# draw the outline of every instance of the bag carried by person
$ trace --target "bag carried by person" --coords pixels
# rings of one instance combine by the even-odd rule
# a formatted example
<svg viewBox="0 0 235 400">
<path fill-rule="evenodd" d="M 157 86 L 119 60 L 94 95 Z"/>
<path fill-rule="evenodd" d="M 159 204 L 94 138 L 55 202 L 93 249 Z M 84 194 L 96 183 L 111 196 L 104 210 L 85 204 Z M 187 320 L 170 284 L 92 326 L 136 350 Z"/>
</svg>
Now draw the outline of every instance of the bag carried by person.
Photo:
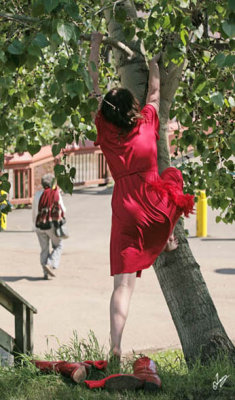
<svg viewBox="0 0 235 400">
<path fill-rule="evenodd" d="M 64 221 L 60 223 L 54 222 L 54 227 L 55 235 L 60 238 L 63 239 L 67 239 L 69 236 L 67 228 L 65 218 Z"/>
<path fill-rule="evenodd" d="M 61 205 L 59 203 L 59 193 L 58 188 L 53 189 L 49 188 L 45 188 L 43 193 L 40 198 L 38 208 L 38 214 L 36 220 L 36 227 L 42 230 L 46 230 L 50 229 L 54 226 L 56 236 L 63 238 L 68 238 L 68 232 L 66 235 L 64 226 L 66 221 Z"/>
</svg>

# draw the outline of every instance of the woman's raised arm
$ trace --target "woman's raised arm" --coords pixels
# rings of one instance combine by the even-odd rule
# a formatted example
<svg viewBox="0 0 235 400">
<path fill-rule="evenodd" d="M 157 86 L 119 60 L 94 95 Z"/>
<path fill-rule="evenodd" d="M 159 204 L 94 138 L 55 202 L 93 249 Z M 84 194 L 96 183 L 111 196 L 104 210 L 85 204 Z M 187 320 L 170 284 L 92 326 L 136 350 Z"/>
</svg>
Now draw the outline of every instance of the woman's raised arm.
<svg viewBox="0 0 235 400">
<path fill-rule="evenodd" d="M 160 54 L 159 54 L 152 58 L 152 59 L 149 63 L 149 72 L 148 91 L 146 100 L 146 104 L 152 104 L 155 108 L 157 112 L 157 114 L 159 113 L 160 99 L 160 75 L 159 71 L 158 62 L 160 58 Z"/>
<path fill-rule="evenodd" d="M 96 97 L 100 106 L 102 95 L 99 86 L 99 58 L 100 46 L 102 42 L 103 36 L 100 32 L 93 32 L 91 36 L 91 48 L 88 67 L 89 72 L 93 82 L 93 91 L 90 96 Z"/>
</svg>

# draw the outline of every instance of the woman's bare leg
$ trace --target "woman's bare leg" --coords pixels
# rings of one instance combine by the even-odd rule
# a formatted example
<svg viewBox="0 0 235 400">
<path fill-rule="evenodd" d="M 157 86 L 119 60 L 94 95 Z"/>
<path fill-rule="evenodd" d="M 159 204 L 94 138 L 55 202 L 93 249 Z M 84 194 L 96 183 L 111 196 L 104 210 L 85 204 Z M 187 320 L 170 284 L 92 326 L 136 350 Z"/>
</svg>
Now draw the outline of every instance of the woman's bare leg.
<svg viewBox="0 0 235 400">
<path fill-rule="evenodd" d="M 121 356 L 121 342 L 123 330 L 125 325 L 128 314 L 131 297 L 135 286 L 136 276 L 136 272 L 134 273 L 129 273 L 119 274 L 114 276 L 114 289 L 111 297 L 110 306 L 110 320 L 111 342 L 111 350 L 114 355 Z"/>
</svg>

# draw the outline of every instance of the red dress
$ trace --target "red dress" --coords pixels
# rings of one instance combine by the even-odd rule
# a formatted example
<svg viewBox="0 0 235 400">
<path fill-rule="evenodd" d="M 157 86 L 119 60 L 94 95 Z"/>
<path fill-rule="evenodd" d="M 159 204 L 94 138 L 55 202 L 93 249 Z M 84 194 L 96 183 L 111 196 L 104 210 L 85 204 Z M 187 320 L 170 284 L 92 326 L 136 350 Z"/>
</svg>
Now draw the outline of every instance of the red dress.
<svg viewBox="0 0 235 400">
<path fill-rule="evenodd" d="M 110 255 L 111 275 L 137 272 L 137 276 L 141 275 L 142 270 L 151 266 L 164 247 L 178 219 L 183 212 L 187 215 L 193 209 L 193 196 L 183 194 L 183 182 L 181 172 L 173 167 L 167 168 L 159 177 L 157 162 L 157 141 L 159 137 L 159 120 L 155 108 L 148 103 L 142 110 L 143 119 L 139 119 L 137 124 L 132 131 L 125 135 L 120 135 L 120 129 L 105 120 L 100 110 L 95 119 L 98 135 L 95 144 L 100 146 L 105 156 L 115 183 L 112 199 L 112 222 L 110 246 Z"/>
</svg>

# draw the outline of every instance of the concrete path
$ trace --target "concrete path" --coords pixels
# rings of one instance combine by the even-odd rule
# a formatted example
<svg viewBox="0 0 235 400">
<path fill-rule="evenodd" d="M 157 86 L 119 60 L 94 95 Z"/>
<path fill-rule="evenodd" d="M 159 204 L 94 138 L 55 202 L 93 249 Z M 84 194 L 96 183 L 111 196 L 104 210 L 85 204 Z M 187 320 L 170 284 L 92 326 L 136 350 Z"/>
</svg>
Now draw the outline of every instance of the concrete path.
<svg viewBox="0 0 235 400">
<path fill-rule="evenodd" d="M 32 230 L 31 209 L 18 209 L 9 214 L 7 232 L 0 232 L 0 279 L 4 280 L 14 289 L 39 310 L 35 316 L 34 339 L 34 353 L 42 355 L 51 348 L 56 350 L 60 344 L 68 344 L 76 330 L 80 339 L 87 339 L 90 329 L 94 332 L 100 343 L 108 350 L 109 338 L 109 300 L 112 289 L 112 279 L 109 275 L 109 237 L 111 218 L 111 200 L 112 188 L 98 187 L 77 189 L 72 196 L 64 194 L 64 201 L 67 208 L 67 216 L 70 238 L 64 242 L 64 250 L 60 269 L 55 280 L 43 281 L 39 257 L 39 246 L 36 235 Z M 191 248 L 198 262 L 222 322 L 230 338 L 235 342 L 235 261 L 234 257 L 235 243 L 235 226 L 215 223 L 215 213 L 209 209 L 208 237 L 204 239 L 195 238 L 196 228 L 195 216 L 185 220 L 185 226 L 189 231 L 189 240 Z M 138 280 L 123 338 L 123 352 L 127 352 L 154 349 L 180 348 L 179 339 L 153 269 L 149 267 Z M 14 336 L 14 319 L 5 309 L 0 307 L 0 327 Z"/>
</svg>

